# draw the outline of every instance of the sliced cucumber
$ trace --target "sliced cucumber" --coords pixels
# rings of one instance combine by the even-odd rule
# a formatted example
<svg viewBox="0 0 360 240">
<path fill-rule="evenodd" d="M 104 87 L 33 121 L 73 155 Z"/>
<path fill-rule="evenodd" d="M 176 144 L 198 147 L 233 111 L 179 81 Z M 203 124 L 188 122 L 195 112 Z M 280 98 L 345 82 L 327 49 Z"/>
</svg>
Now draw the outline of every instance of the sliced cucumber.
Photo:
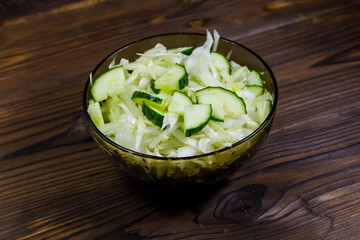
<svg viewBox="0 0 360 240">
<path fill-rule="evenodd" d="M 193 52 L 194 48 L 195 47 L 190 46 L 192 47 L 181 47 L 167 50 L 169 51 L 167 52 L 178 53 L 179 53 L 179 52 L 184 54 L 185 55 L 189 55 Z"/>
<path fill-rule="evenodd" d="M 99 102 L 93 102 L 88 105 L 88 109 L 87 110 L 90 117 L 93 122 L 97 127 L 103 125 L 104 123 L 104 119 L 103 117 L 101 108 Z"/>
<path fill-rule="evenodd" d="M 120 66 L 111 69 L 99 76 L 95 81 L 91 88 L 91 93 L 93 98 L 95 102 L 99 102 L 104 100 L 106 99 L 113 94 L 118 92 L 122 92 L 124 89 L 125 79 L 125 75 L 124 70 L 122 66 Z"/>
<path fill-rule="evenodd" d="M 133 102 L 138 103 L 141 105 L 144 102 L 146 102 L 147 105 L 157 107 L 161 107 L 162 102 L 163 104 L 163 99 L 157 97 L 147 93 L 138 91 L 135 91 L 132 96 L 131 98 Z"/>
<path fill-rule="evenodd" d="M 185 137 L 189 137 L 203 129 L 207 124 L 211 118 L 211 115 L 212 109 L 210 104 L 195 104 L 193 105 L 189 105 L 185 106 L 184 119 L 184 123 Z"/>
<path fill-rule="evenodd" d="M 157 89 L 170 91 L 168 90 L 180 90 L 184 88 L 188 83 L 188 76 L 185 67 L 179 64 L 176 64 L 171 68 L 164 74 L 158 79 L 155 82 L 155 88 Z"/>
<path fill-rule="evenodd" d="M 199 91 L 196 97 L 197 101 L 197 103 L 202 104 L 211 104 L 212 106 L 212 119 L 223 122 L 224 120 L 224 107 L 222 99 L 222 94 L 215 90 L 216 91 L 211 91 L 207 92 L 207 91 L 203 89 L 202 91 Z"/>
<path fill-rule="evenodd" d="M 163 124 L 164 117 L 163 113 L 162 113 L 158 110 L 152 106 L 148 105 L 144 102 L 143 101 L 142 107 L 142 111 L 145 117 L 146 117 L 152 122 L 156 125 L 160 127 L 161 128 Z"/>
<path fill-rule="evenodd" d="M 224 71 L 228 73 L 230 76 L 231 72 L 231 66 L 229 62 L 224 55 L 221 54 L 217 52 L 211 52 L 211 54 L 210 55 L 212 60 L 215 67 L 218 72 L 222 72 Z"/>
<path fill-rule="evenodd" d="M 270 112 L 272 104 L 273 103 L 269 100 L 265 100 L 267 101 L 262 101 L 257 103 L 256 106 L 258 114 L 258 123 L 261 124 L 266 118 Z"/>
<path fill-rule="evenodd" d="M 176 90 L 173 94 L 172 99 L 171 97 L 170 103 L 168 107 L 168 111 L 176 113 L 179 115 L 184 115 L 184 112 L 185 106 L 194 104 L 193 103 L 193 102 L 189 96 L 188 96 L 184 93 Z"/>
<path fill-rule="evenodd" d="M 246 109 L 246 105 L 243 99 L 240 97 L 234 92 L 230 90 L 220 87 L 206 87 L 196 92 L 196 96 L 199 102 L 204 101 L 206 101 L 212 97 L 217 95 L 220 97 L 216 98 L 216 99 L 222 102 L 223 109 L 224 113 L 224 116 L 228 116 L 234 118 L 239 118 L 242 114 L 246 114 L 247 113 Z M 215 104 L 211 107 L 213 107 L 213 111 L 221 113 L 222 109 L 215 109 L 222 105 L 218 104 Z M 215 119 L 219 116 L 213 116 Z M 212 102 L 209 103 L 212 104 Z"/>
<path fill-rule="evenodd" d="M 263 88 L 264 84 L 262 78 L 262 74 L 256 70 L 254 70 L 247 76 L 246 83 L 248 85 L 255 85 L 262 86 Z"/>
<path fill-rule="evenodd" d="M 263 86 L 255 85 L 246 85 L 246 89 L 250 91 L 255 94 L 256 97 L 261 96 L 264 92 L 265 88 Z"/>
<path fill-rule="evenodd" d="M 157 89 L 155 86 L 155 81 L 153 78 L 150 82 L 150 87 L 152 91 L 156 94 L 159 94 L 160 93 L 160 89 Z"/>
</svg>

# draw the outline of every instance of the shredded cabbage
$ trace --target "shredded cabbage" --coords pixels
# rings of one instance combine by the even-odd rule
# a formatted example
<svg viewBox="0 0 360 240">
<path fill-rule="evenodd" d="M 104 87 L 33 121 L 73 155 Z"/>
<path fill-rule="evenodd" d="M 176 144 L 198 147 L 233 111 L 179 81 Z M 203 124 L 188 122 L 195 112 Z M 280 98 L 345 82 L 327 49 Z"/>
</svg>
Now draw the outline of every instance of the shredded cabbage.
<svg viewBox="0 0 360 240">
<path fill-rule="evenodd" d="M 197 155 L 211 152 L 215 150 L 227 147 L 249 135 L 260 126 L 264 119 L 259 119 L 257 112 L 257 104 L 266 101 L 272 101 L 272 95 L 265 89 L 264 93 L 258 97 L 245 87 L 246 78 L 251 71 L 245 66 L 241 66 L 233 61 L 229 61 L 232 71 L 231 75 L 226 71 L 217 72 L 210 56 L 211 51 L 217 51 L 220 35 L 214 30 L 214 39 L 208 30 L 205 44 L 194 49 L 192 53 L 188 56 L 180 52 L 173 52 L 160 43 L 143 53 L 138 54 L 138 59 L 132 62 L 126 59 L 121 59 L 118 65 L 113 60 L 108 68 L 112 68 L 121 65 L 125 71 L 125 85 L 124 90 L 113 95 L 100 103 L 105 122 L 102 126 L 96 126 L 109 138 L 115 142 L 129 149 L 151 155 L 167 157 L 181 157 Z M 211 120 L 201 131 L 190 137 L 185 137 L 183 127 L 183 117 L 171 112 L 165 113 L 162 128 L 156 126 L 143 115 L 140 107 L 131 100 L 132 92 L 140 90 L 154 95 L 150 85 L 151 79 L 157 79 L 161 76 L 174 64 L 184 65 L 187 72 L 189 81 L 188 85 L 182 90 L 196 103 L 195 91 L 208 86 L 219 86 L 234 91 L 239 97 L 243 98 L 246 104 L 247 114 L 243 114 L 241 118 L 235 119 L 228 117 L 223 122 Z M 172 94 L 162 90 L 157 96 L 165 102 L 161 108 L 167 109 Z M 230 51 L 226 57 L 230 58 Z"/>
</svg>

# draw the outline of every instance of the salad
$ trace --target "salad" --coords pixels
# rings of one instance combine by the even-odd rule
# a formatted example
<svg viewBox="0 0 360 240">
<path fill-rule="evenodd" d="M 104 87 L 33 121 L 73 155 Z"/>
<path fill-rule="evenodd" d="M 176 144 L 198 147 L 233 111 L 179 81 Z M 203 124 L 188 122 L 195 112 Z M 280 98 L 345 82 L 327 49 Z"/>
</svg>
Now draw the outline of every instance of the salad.
<svg viewBox="0 0 360 240">
<path fill-rule="evenodd" d="M 199 155 L 228 147 L 246 137 L 258 128 L 268 115 L 272 105 L 273 98 L 264 86 L 262 74 L 256 70 L 251 70 L 231 60 L 231 51 L 226 56 L 216 51 L 220 36 L 215 30 L 213 36 L 208 30 L 205 43 L 200 47 L 186 46 L 180 48 L 170 49 L 159 43 L 152 48 L 142 53 L 138 53 L 138 58 L 131 62 L 127 59 L 122 58 L 118 63 L 113 58 L 108 70 L 93 81 L 90 74 L 91 94 L 87 111 L 94 124 L 102 133 L 117 144 L 134 151 L 150 155 L 172 158 Z"/>
</svg>

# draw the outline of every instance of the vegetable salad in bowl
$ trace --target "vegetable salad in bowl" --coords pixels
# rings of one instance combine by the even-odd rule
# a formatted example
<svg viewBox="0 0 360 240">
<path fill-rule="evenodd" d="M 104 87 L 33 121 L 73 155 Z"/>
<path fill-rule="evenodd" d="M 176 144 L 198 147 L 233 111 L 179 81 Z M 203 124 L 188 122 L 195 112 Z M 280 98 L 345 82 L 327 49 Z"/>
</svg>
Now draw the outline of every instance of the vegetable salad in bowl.
<svg viewBox="0 0 360 240">
<path fill-rule="evenodd" d="M 247 136 L 260 126 L 270 112 L 272 101 L 272 97 L 264 87 L 261 73 L 256 70 L 251 71 L 245 66 L 241 66 L 234 61 L 230 61 L 223 55 L 215 51 L 219 37 L 214 40 L 208 31 L 206 42 L 201 46 L 194 49 L 193 46 L 168 49 L 160 43 L 143 53 L 139 54 L 139 58 L 132 62 L 123 58 L 116 64 L 116 59 L 109 65 L 109 70 L 95 80 L 91 88 L 93 100 L 88 107 L 88 111 L 92 120 L 102 133 L 118 144 L 135 151 L 151 155 L 167 157 L 181 157 L 198 155 L 211 152 L 231 145 Z"/>
<path fill-rule="evenodd" d="M 135 53 L 136 58 L 130 59 L 119 54 L 110 56 L 98 66 L 96 79 L 92 73 L 85 91 L 87 117 L 93 130 L 93 136 L 102 149 L 114 160 L 116 154 L 121 161 L 120 168 L 139 168 L 145 172 L 142 176 L 153 173 L 151 177 L 156 179 L 178 177 L 196 177 L 203 167 L 208 173 L 212 167 L 216 170 L 225 169 L 235 162 L 242 153 L 249 157 L 252 150 L 251 141 L 247 142 L 245 149 L 238 152 L 233 148 L 230 156 L 226 151 L 251 137 L 264 128 L 274 113 L 274 99 L 277 93 L 276 84 L 271 72 L 260 58 L 260 69 L 250 68 L 245 64 L 237 61 L 231 56 L 237 54 L 236 49 L 230 48 L 227 53 L 220 49 L 223 40 L 215 30 L 213 36 L 208 30 L 206 35 L 201 36 L 204 42 L 199 46 L 187 45 L 166 46 L 163 42 L 158 42 L 144 51 Z M 270 84 L 275 84 L 270 92 L 266 86 Z M 135 160 L 128 155 L 135 154 L 139 160 Z M 120 148 L 121 154 L 115 149 L 111 152 L 110 148 Z M 197 178 L 196 182 L 203 182 L 205 178 Z M 258 56 L 250 52 L 251 56 L 258 60 Z M 220 161 L 218 154 L 225 154 Z M 106 139 L 106 148 L 101 142 Z M 190 37 L 201 37 L 189 33 Z M 164 38 L 172 36 L 164 34 Z M 262 137 L 256 145 L 257 149 Z M 268 83 L 265 77 L 272 81 Z M 101 64 L 102 70 L 98 71 Z"/>
</svg>

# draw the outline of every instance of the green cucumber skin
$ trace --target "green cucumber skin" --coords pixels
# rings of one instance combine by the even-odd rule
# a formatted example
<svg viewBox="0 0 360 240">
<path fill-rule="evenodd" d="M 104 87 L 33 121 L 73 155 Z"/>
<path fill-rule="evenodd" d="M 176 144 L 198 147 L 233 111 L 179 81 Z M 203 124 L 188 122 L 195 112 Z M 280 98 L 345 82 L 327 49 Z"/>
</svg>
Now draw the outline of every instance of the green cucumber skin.
<svg viewBox="0 0 360 240">
<path fill-rule="evenodd" d="M 170 101 L 168 108 L 169 111 L 174 112 L 180 115 L 183 115 L 184 113 L 183 108 L 187 105 L 192 105 L 194 104 L 191 98 L 183 92 L 176 90 L 175 90 Z"/>
<path fill-rule="evenodd" d="M 163 90 L 167 91 L 180 90 L 187 86 L 188 84 L 188 75 L 186 71 L 185 67 L 179 64 L 175 64 L 170 70 L 154 82 L 154 87 L 157 89 Z M 176 71 L 181 71 L 181 75 L 177 75 L 177 78 L 174 78 L 174 70 L 176 74 L 180 73 Z"/>
<path fill-rule="evenodd" d="M 205 104 L 209 106 L 208 108 L 207 117 L 205 120 L 198 125 L 190 128 L 185 129 L 185 137 L 189 137 L 200 131 L 207 125 L 211 118 L 212 113 L 212 109 L 210 104 Z M 197 105 L 192 105 L 195 106 Z"/>
<path fill-rule="evenodd" d="M 216 114 L 216 110 L 214 110 L 214 103 L 211 101 L 203 101 L 201 100 L 201 96 L 196 96 L 196 100 L 197 104 L 211 104 L 212 106 L 212 114 L 211 119 L 216 121 L 223 122 L 224 122 L 224 113 L 222 110 L 221 116 L 220 116 Z M 213 97 L 212 95 L 211 97 Z"/>
<path fill-rule="evenodd" d="M 147 100 L 153 102 L 157 104 L 161 105 L 163 100 L 162 99 L 157 97 L 144 92 L 136 91 L 135 91 L 132 96 L 131 98 L 133 101 L 137 101 L 137 99 L 144 100 L 142 101 Z"/>
<path fill-rule="evenodd" d="M 226 58 L 225 56 L 218 52 L 213 51 L 212 53 L 211 51 L 211 54 L 214 62 L 215 59 L 215 61 L 214 64 L 216 65 L 215 63 L 218 62 L 225 63 L 227 71 L 227 72 L 230 76 L 232 72 L 231 66 L 229 62 Z"/>
<path fill-rule="evenodd" d="M 219 118 L 212 116 L 211 119 L 212 120 L 219 122 L 224 122 L 224 119 L 223 118 Z"/>
<path fill-rule="evenodd" d="M 156 94 L 159 94 L 161 90 L 156 88 L 155 85 L 155 81 L 153 78 L 150 83 L 151 90 Z"/>
<path fill-rule="evenodd" d="M 177 90 L 176 91 L 175 89 L 174 94 L 176 93 L 184 95 L 184 97 L 186 97 L 189 101 L 189 103 L 194 104 L 194 103 L 190 97 L 185 93 L 181 91 Z"/>
<path fill-rule="evenodd" d="M 195 128 L 187 129 L 186 129 L 185 133 L 185 137 L 190 137 L 196 133 L 200 131 L 207 125 L 210 120 L 210 119 L 209 117 L 208 121 L 207 121 L 201 125 Z"/>
<path fill-rule="evenodd" d="M 103 78 L 107 76 L 105 75 L 112 74 L 110 73 L 119 69 L 123 69 L 123 67 L 121 66 L 116 67 L 112 68 L 107 71 L 103 73 L 97 78 L 96 79 L 92 85 L 91 89 L 90 90 L 91 95 L 95 102 L 99 102 L 106 99 L 98 99 L 97 96 L 98 94 L 94 93 L 96 92 L 96 89 L 102 87 L 100 86 L 102 85 L 106 85 L 105 83 L 109 81 L 111 81 L 105 78 Z M 97 86 L 99 83 L 100 85 L 99 87 L 97 87 Z"/>
<path fill-rule="evenodd" d="M 190 47 L 186 49 L 181 51 L 181 53 L 183 53 L 185 55 L 191 55 L 193 51 L 195 48 L 194 47 Z"/>
<path fill-rule="evenodd" d="M 263 78 L 262 74 L 258 71 L 257 70 L 253 70 L 258 76 L 260 79 L 261 80 L 263 80 Z"/>
<path fill-rule="evenodd" d="M 148 119 L 149 120 L 155 124 L 155 125 L 160 127 L 161 128 L 163 124 L 164 116 L 154 110 L 150 107 L 144 102 L 143 101 L 142 108 L 142 112 Z"/>
<path fill-rule="evenodd" d="M 168 50 L 170 52 L 179 53 L 179 52 L 185 55 L 191 55 L 191 54 L 195 48 L 196 47 L 190 46 L 192 47 L 181 47 Z"/>
<path fill-rule="evenodd" d="M 234 92 L 225 88 L 221 87 L 216 87 L 210 86 L 196 91 L 197 95 L 198 94 L 202 92 L 209 92 L 210 95 L 213 90 L 218 91 L 226 92 L 230 95 L 232 95 L 237 101 L 241 102 L 242 107 L 241 112 L 241 114 L 247 114 L 246 105 L 243 99 L 240 97 Z M 226 104 L 228 104 L 228 102 L 224 102 L 224 110 L 226 110 Z"/>
<path fill-rule="evenodd" d="M 259 71 L 255 70 L 253 70 L 248 77 L 247 84 L 248 85 L 256 85 L 264 87 L 264 83 L 262 79 L 262 75 Z M 252 76 L 252 78 L 248 78 L 253 74 L 254 74 L 258 77 L 254 79 Z"/>
<path fill-rule="evenodd" d="M 263 95 L 265 91 L 265 88 L 261 86 L 257 85 L 246 85 L 246 87 L 249 91 L 253 92 L 256 96 L 257 97 Z"/>
<path fill-rule="evenodd" d="M 179 64 L 175 64 L 183 68 L 185 73 L 181 79 L 180 78 L 179 83 L 178 90 L 180 90 L 184 88 L 188 85 L 188 75 L 186 71 L 185 67 Z"/>
</svg>

